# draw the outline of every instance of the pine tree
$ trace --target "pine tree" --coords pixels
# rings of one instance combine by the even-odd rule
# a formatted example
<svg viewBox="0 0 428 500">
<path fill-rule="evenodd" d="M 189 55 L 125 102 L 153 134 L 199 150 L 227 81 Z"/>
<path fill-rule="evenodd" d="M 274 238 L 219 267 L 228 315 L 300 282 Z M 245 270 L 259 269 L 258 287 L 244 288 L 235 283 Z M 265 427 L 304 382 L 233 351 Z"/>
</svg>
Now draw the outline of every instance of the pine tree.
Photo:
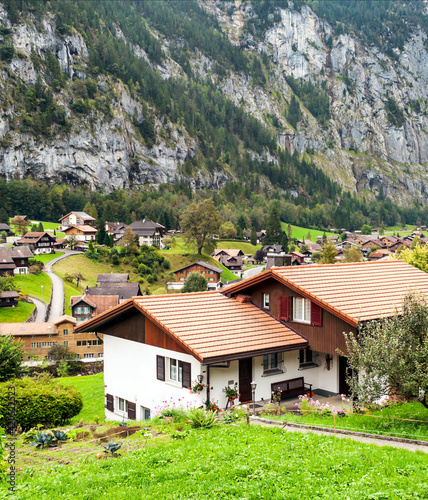
<svg viewBox="0 0 428 500">
<path fill-rule="evenodd" d="M 280 218 L 279 211 L 279 204 L 275 201 L 272 205 L 269 215 L 266 231 L 266 235 L 264 239 L 264 244 L 278 244 L 282 241 L 283 235 Z"/>
<path fill-rule="evenodd" d="M 0 223 L 9 224 L 9 218 L 7 213 L 5 209 L 2 207 L 0 210 Z"/>
</svg>

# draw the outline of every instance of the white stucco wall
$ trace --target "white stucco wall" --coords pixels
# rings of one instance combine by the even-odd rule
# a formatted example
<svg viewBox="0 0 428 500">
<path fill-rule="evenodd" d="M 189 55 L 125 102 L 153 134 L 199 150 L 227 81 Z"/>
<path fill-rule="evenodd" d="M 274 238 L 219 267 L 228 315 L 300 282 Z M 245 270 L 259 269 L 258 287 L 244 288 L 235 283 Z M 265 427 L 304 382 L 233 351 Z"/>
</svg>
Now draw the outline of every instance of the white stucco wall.
<svg viewBox="0 0 428 500">
<path fill-rule="evenodd" d="M 202 405 L 202 400 L 206 398 L 205 394 L 197 395 L 191 394 L 187 388 L 183 388 L 180 383 L 156 380 L 156 354 L 170 358 L 177 359 L 191 364 L 191 380 L 195 381 L 197 375 L 201 373 L 201 365 L 193 356 L 115 337 L 108 335 L 104 335 L 104 371 L 105 393 L 136 403 L 136 420 L 142 419 L 141 406 L 150 409 L 152 414 L 163 401 L 169 401 L 172 397 L 178 405 L 194 404 L 198 406 Z M 106 410 L 106 419 L 121 420 L 124 415 L 119 409 L 115 398 L 115 410 L 113 414 Z M 168 370 L 166 366 L 166 378 L 168 378 Z"/>
</svg>

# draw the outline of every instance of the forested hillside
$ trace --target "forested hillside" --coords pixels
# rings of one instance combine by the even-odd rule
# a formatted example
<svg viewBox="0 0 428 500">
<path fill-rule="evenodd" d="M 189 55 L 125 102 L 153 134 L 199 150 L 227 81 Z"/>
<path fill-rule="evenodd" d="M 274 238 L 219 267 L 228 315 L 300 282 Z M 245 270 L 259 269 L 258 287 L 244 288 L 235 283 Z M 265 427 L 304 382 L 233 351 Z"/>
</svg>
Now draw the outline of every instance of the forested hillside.
<svg viewBox="0 0 428 500">
<path fill-rule="evenodd" d="M 293 5 L 279 0 L 253 2 L 189 1 L 76 1 L 0 0 L 0 175 L 10 183 L 0 185 L 5 195 L 0 202 L 8 212 L 25 211 L 10 189 L 31 193 L 30 200 L 43 188 L 17 179 L 32 178 L 59 186 L 43 195 L 53 202 L 33 209 L 33 218 L 54 218 L 64 210 L 80 208 L 76 200 L 95 202 L 101 212 L 117 203 L 109 218 L 126 220 L 131 212 L 160 218 L 165 210 L 175 222 L 186 200 L 215 193 L 217 206 L 230 204 L 234 219 L 242 209 L 248 217 L 275 198 L 281 201 L 283 219 L 300 225 L 355 227 L 366 221 L 376 225 L 415 221 L 424 217 L 428 152 L 426 97 L 427 68 L 417 65 L 428 60 L 426 49 L 426 15 L 420 2 L 375 1 L 296 1 Z M 135 190 L 136 195 L 126 196 L 120 189 Z M 146 204 L 146 200 L 158 200 L 158 206 Z M 360 66 L 366 68 L 363 81 L 359 72 Z M 175 198 L 170 206 L 168 196 Z"/>
</svg>

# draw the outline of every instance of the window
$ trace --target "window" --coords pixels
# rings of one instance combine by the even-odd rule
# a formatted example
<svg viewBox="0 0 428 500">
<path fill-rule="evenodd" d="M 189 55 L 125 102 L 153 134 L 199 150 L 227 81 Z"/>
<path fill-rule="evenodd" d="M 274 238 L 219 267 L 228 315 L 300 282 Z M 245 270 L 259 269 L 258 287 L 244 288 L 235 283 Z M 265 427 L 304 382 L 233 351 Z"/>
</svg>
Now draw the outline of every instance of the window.
<svg viewBox="0 0 428 500">
<path fill-rule="evenodd" d="M 142 406 L 140 408 L 140 419 L 149 420 L 150 420 L 151 416 L 151 412 L 150 409 Z"/>
<path fill-rule="evenodd" d="M 51 338 L 53 336 L 50 334 L 49 333 L 48 338 Z"/>
<path fill-rule="evenodd" d="M 311 323 L 311 302 L 310 300 L 298 297 L 293 297 L 293 320 L 297 322 L 307 323 Z"/>
<path fill-rule="evenodd" d="M 41 342 L 37 342 L 37 348 L 40 348 L 41 346 Z"/>
<path fill-rule="evenodd" d="M 80 347 L 82 343 L 81 341 L 77 341 L 77 346 Z"/>
<path fill-rule="evenodd" d="M 283 373 L 283 368 L 282 353 L 272 353 L 263 356 L 263 376 L 267 376 L 272 374 Z"/>
<path fill-rule="evenodd" d="M 263 308 L 265 309 L 269 309 L 270 307 L 270 298 L 268 293 L 264 293 L 263 296 Z"/>
<path fill-rule="evenodd" d="M 46 347 L 46 342 L 42 342 L 42 347 Z"/>
<path fill-rule="evenodd" d="M 170 380 L 176 381 L 178 382 L 182 382 L 183 363 L 180 361 L 171 358 L 170 361 Z"/>
<path fill-rule="evenodd" d="M 68 347 L 68 341 L 64 341 L 64 346 L 67 347 Z"/>
<path fill-rule="evenodd" d="M 98 341 L 98 345 L 102 345 L 103 343 L 103 341 L 99 339 Z"/>
<path fill-rule="evenodd" d="M 305 349 L 301 349 L 299 352 L 299 370 L 301 370 L 311 368 L 318 367 L 317 358 L 318 360 L 318 354 L 314 352 L 311 349 L 307 348 Z"/>
<path fill-rule="evenodd" d="M 52 347 L 52 342 L 48 342 L 47 345 L 48 343 L 48 347 Z"/>
<path fill-rule="evenodd" d="M 103 353 L 98 353 L 98 357 L 101 358 L 103 357 Z"/>
<path fill-rule="evenodd" d="M 34 334 L 33 336 L 32 334 L 30 338 L 35 338 Z"/>
<path fill-rule="evenodd" d="M 84 353 L 84 358 L 94 358 L 94 354 L 92 353 Z"/>
<path fill-rule="evenodd" d="M 31 343 L 31 348 L 36 348 L 36 343 L 34 342 Z"/>
<path fill-rule="evenodd" d="M 68 329 L 64 329 L 63 331 L 63 335 L 66 336 L 68 336 Z"/>
<path fill-rule="evenodd" d="M 119 410 L 126 412 L 128 411 L 128 402 L 125 400 L 121 398 L 118 398 L 118 402 Z"/>
</svg>

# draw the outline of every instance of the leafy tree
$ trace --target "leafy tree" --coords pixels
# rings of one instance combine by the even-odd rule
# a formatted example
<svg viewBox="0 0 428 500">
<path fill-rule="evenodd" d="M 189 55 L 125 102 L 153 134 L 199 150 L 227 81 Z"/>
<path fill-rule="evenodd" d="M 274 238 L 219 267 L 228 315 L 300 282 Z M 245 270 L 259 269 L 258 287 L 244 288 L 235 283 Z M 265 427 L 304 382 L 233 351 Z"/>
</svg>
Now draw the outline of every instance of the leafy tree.
<svg viewBox="0 0 428 500">
<path fill-rule="evenodd" d="M 287 236 L 289 241 L 293 240 L 292 239 L 292 228 L 290 224 L 288 224 L 287 227 Z"/>
<path fill-rule="evenodd" d="M 352 245 L 346 244 L 343 250 L 344 258 L 343 262 L 348 263 L 355 262 L 359 262 L 363 261 L 363 256 L 360 245 Z"/>
<path fill-rule="evenodd" d="M 368 225 L 369 224 L 364 224 L 361 228 L 361 233 L 365 235 L 371 235 L 372 233 L 372 226 Z"/>
<path fill-rule="evenodd" d="M 419 295 L 410 294 L 403 299 L 402 312 L 389 318 L 368 322 L 361 327 L 357 335 L 353 333 L 344 333 L 347 347 L 349 367 L 361 376 L 347 377 L 353 395 L 357 397 L 364 404 L 375 401 L 386 394 L 398 395 L 418 400 L 428 409 L 428 310 L 426 299 Z"/>
<path fill-rule="evenodd" d="M 329 264 L 334 263 L 336 262 L 336 258 L 337 252 L 334 243 L 331 241 L 327 241 L 322 247 L 322 249 L 320 253 L 320 258 L 319 263 L 322 264 Z"/>
<path fill-rule="evenodd" d="M 257 263 L 258 262 L 263 262 L 267 254 L 264 250 L 260 249 L 255 252 L 255 256 L 254 257 Z"/>
<path fill-rule="evenodd" d="M 93 217 L 96 219 L 98 219 L 98 211 L 95 204 L 93 203 L 87 202 L 84 207 L 82 211 Z"/>
<path fill-rule="evenodd" d="M 15 284 L 14 280 L 12 276 L 0 276 L 0 292 L 3 291 L 10 291 L 15 289 Z"/>
<path fill-rule="evenodd" d="M 15 232 L 18 234 L 22 235 L 28 232 L 28 228 L 30 224 L 30 222 L 25 220 L 22 216 L 16 216 L 12 219 L 11 223 L 15 226 Z"/>
<path fill-rule="evenodd" d="M 0 241 L 5 242 L 6 242 L 7 238 L 7 234 L 6 231 L 1 231 L 0 236 Z"/>
<path fill-rule="evenodd" d="M 136 241 L 135 234 L 133 233 L 131 228 L 127 227 L 124 235 L 122 238 L 122 246 L 125 247 L 127 253 L 130 254 L 134 254 L 138 253 L 138 246 Z"/>
<path fill-rule="evenodd" d="M 24 354 L 23 347 L 23 342 L 15 339 L 12 335 L 7 335 L 3 336 L 0 336 L 0 382 L 4 382 L 12 378 L 14 378 L 18 375 Z"/>
<path fill-rule="evenodd" d="M 421 240 L 419 236 L 415 236 L 409 248 L 412 250 L 416 248 L 416 247 L 421 245 Z"/>
<path fill-rule="evenodd" d="M 186 278 L 184 285 L 182 289 L 182 293 L 205 291 L 207 290 L 207 279 L 202 274 L 195 272 L 191 272 Z"/>
<path fill-rule="evenodd" d="M 404 247 L 404 245 L 397 250 L 396 257 L 426 272 L 428 272 L 428 245 L 416 245 L 413 249 Z"/>
<path fill-rule="evenodd" d="M 235 227 L 231 221 L 226 221 L 225 223 L 221 225 L 220 230 L 220 237 L 223 238 L 235 238 L 237 233 Z"/>
<path fill-rule="evenodd" d="M 211 197 L 197 204 L 192 203 L 183 213 L 180 220 L 180 224 L 183 231 L 185 231 L 184 237 L 187 244 L 197 248 L 197 253 L 200 255 L 203 249 L 209 254 L 215 249 L 216 245 L 215 237 L 218 233 L 220 228 L 220 219 L 219 214 Z"/>
<path fill-rule="evenodd" d="M 76 360 L 77 357 L 78 359 L 78 355 L 72 351 L 71 350 L 68 346 L 60 345 L 56 345 L 51 348 L 48 353 L 49 357 L 54 361 L 71 360 Z"/>
<path fill-rule="evenodd" d="M 74 249 L 77 244 L 78 244 L 79 240 L 78 240 L 76 235 L 74 234 L 69 234 L 64 240 L 68 245 L 70 249 Z"/>
</svg>

